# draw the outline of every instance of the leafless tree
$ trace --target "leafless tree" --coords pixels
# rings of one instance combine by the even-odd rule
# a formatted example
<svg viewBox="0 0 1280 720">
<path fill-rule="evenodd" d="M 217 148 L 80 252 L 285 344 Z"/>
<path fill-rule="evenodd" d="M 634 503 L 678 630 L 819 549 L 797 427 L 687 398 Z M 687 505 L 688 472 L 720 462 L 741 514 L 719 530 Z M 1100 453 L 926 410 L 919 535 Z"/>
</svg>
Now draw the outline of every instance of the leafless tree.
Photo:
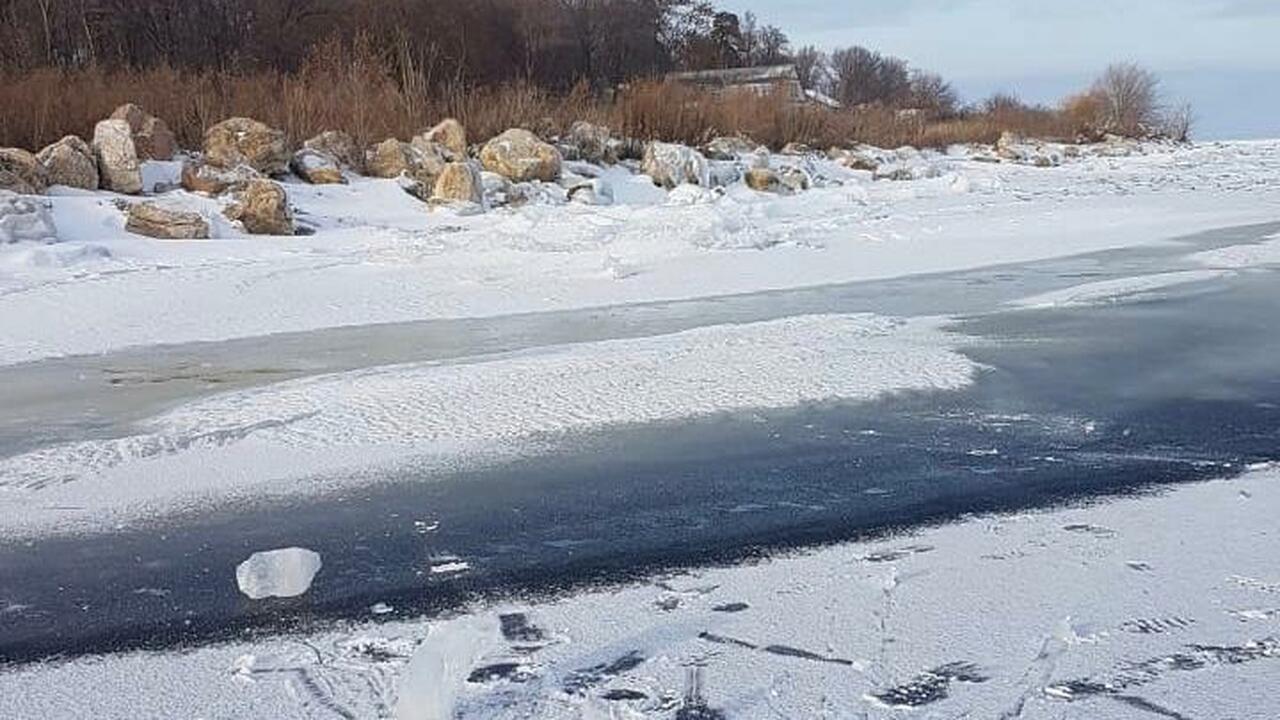
<svg viewBox="0 0 1280 720">
<path fill-rule="evenodd" d="M 1154 73 L 1133 63 L 1119 63 L 1109 66 L 1094 84 L 1093 91 L 1103 100 L 1103 128 L 1108 131 L 1133 136 L 1147 134 L 1156 130 L 1160 121 L 1159 80 Z"/>
</svg>

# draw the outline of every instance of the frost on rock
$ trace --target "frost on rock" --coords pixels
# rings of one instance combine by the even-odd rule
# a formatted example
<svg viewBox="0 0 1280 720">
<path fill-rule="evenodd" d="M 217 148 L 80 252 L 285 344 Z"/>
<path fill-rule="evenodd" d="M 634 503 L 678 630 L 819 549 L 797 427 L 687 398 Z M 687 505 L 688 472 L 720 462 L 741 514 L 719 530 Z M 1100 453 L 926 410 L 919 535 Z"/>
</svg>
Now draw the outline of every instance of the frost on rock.
<svg viewBox="0 0 1280 720">
<path fill-rule="evenodd" d="M 26 241 L 50 243 L 57 242 L 57 232 L 47 203 L 5 191 L 0 191 L 0 245 Z"/>
<path fill-rule="evenodd" d="M 673 189 L 683 184 L 691 184 L 706 187 L 710 184 L 710 176 L 707 161 L 698 151 L 683 145 L 658 142 L 648 144 L 642 165 L 642 171 L 653 179 L 654 183 L 668 189 Z"/>
<path fill-rule="evenodd" d="M 240 592 L 255 600 L 273 597 L 295 597 L 306 593 L 310 587 L 313 579 L 323 565 L 319 553 L 302 548 L 292 547 L 255 553 L 236 567 L 236 579 Z"/>
</svg>

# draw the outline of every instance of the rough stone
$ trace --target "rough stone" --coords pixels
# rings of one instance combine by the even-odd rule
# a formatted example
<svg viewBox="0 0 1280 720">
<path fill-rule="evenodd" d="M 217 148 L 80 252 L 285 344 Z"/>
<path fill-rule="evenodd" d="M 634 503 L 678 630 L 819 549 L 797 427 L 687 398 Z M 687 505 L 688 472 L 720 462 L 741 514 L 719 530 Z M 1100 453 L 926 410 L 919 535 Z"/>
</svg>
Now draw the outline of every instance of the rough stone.
<svg viewBox="0 0 1280 720">
<path fill-rule="evenodd" d="M 99 188 L 99 177 L 98 166 L 92 148 L 83 140 L 77 136 L 69 135 L 41 150 L 36 157 L 46 173 L 49 184 L 92 190 Z"/>
<path fill-rule="evenodd" d="M 304 142 L 304 148 L 321 152 L 333 158 L 343 166 L 357 173 L 363 173 L 365 160 L 364 154 L 351 136 L 345 132 L 331 130 L 320 133 Z"/>
<path fill-rule="evenodd" d="M 455 161 L 447 164 L 439 175 L 434 185 L 431 200 L 440 203 L 453 203 L 457 202 L 479 204 L 483 202 L 484 187 L 478 164 L 472 161 Z"/>
<path fill-rule="evenodd" d="M 650 176 L 655 184 L 668 189 L 672 189 L 681 184 L 690 184 L 705 187 L 709 186 L 709 174 L 706 159 L 697 151 L 684 145 L 656 142 L 648 144 L 642 164 L 642 172 Z"/>
<path fill-rule="evenodd" d="M 47 173 L 35 155 L 25 150 L 17 148 L 0 148 L 0 190 L 23 194 L 39 194 L 45 191 L 48 182 Z"/>
<path fill-rule="evenodd" d="M 340 184 L 346 182 L 338 161 L 330 155 L 314 149 L 304 148 L 294 154 L 290 166 L 292 170 L 298 177 L 311 184 Z"/>
<path fill-rule="evenodd" d="M 447 118 L 423 134 L 424 138 L 441 146 L 452 154 L 451 160 L 459 160 L 465 158 L 467 153 L 467 136 L 464 126 L 457 120 L 453 118 Z"/>
<path fill-rule="evenodd" d="M 225 169 L 246 165 L 265 175 L 281 175 L 287 171 L 291 156 L 287 149 L 284 132 L 249 118 L 235 117 L 214 125 L 206 131 L 204 141 L 204 158 L 207 163 Z"/>
<path fill-rule="evenodd" d="M 105 189 L 124 194 L 139 194 L 143 187 L 140 163 L 138 159 L 129 124 L 124 119 L 107 119 L 96 124 L 92 145 L 98 164 L 100 186 Z"/>
<path fill-rule="evenodd" d="M 500 174 L 514 182 L 524 182 L 536 180 L 553 183 L 560 177 L 562 160 L 559 151 L 530 132 L 522 129 L 511 129 L 492 139 L 481 149 L 480 158 L 485 169 Z"/>
<path fill-rule="evenodd" d="M 109 118 L 124 120 L 128 123 L 139 160 L 172 160 L 176 150 L 176 137 L 164 121 L 149 114 L 133 103 L 128 103 L 117 108 Z"/>
<path fill-rule="evenodd" d="M 281 185 L 268 179 L 254 179 L 249 181 L 237 195 L 235 203 L 227 208 L 225 213 L 228 218 L 241 223 L 246 231 L 251 234 L 276 235 L 293 235 L 294 231 L 292 216 L 286 192 Z"/>
<path fill-rule="evenodd" d="M 125 229 L 136 234 L 162 239 L 201 239 L 209 237 L 209 224 L 199 213 L 165 206 L 151 202 L 143 202 L 130 205 Z"/>
</svg>

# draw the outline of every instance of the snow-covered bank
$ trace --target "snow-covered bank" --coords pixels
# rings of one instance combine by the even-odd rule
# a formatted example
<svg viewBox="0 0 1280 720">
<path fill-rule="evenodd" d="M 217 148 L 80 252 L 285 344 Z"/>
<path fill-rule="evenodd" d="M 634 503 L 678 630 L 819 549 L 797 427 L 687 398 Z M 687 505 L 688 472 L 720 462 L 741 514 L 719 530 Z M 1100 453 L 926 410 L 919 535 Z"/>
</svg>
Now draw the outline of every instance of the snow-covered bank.
<svg viewBox="0 0 1280 720">
<path fill-rule="evenodd" d="M 969 384 L 977 367 L 953 348 L 962 341 L 926 319 L 907 321 L 868 315 L 825 315 L 737 325 L 712 326 L 667 335 L 553 347 L 506 356 L 469 358 L 455 363 L 401 365 L 301 379 L 217 396 L 182 406 L 142 424 L 137 434 L 123 438 L 59 445 L 0 460 L 0 528 L 12 532 L 40 529 L 61 532 L 104 527 L 233 496 L 315 492 L 323 489 L 298 477 L 394 461 L 416 461 L 451 465 L 484 455 L 523 452 L 550 435 L 629 423 L 666 422 L 710 414 L 836 400 L 865 400 L 896 391 L 955 389 Z"/>
<path fill-rule="evenodd" d="M 700 668 L 705 703 L 732 718 L 892 718 L 913 707 L 925 717 L 1115 718 L 1175 717 L 1265 719 L 1280 715 L 1280 705 L 1270 689 L 1280 682 L 1280 537 L 1273 530 L 1280 503 L 1280 469 L 1263 467 L 1239 478 L 1185 486 L 1150 495 L 1042 512 L 980 517 L 881 541 L 845 545 L 744 566 L 697 572 L 530 605 L 484 606 L 452 621 L 352 625 L 316 636 L 275 638 L 174 653 L 139 653 L 41 665 L 0 673 L 0 715 L 7 717 L 389 717 L 451 706 L 458 718 L 669 718 L 684 701 L 690 669 Z"/>
<path fill-rule="evenodd" d="M 288 185 L 297 220 L 315 234 L 289 238 L 247 237 L 219 225 L 216 240 L 161 242 L 126 234 L 123 215 L 106 194 L 66 190 L 49 198 L 62 243 L 48 246 L 24 243 L 0 248 L 0 364 L 150 344 L 222 339 L 337 326 L 449 317 L 484 316 L 810 286 L 1033 260 L 1152 242 L 1211 228 L 1276 219 L 1280 205 L 1280 141 L 1180 147 L 1131 157 L 1076 159 L 1054 169 L 976 162 L 963 155 L 923 157 L 919 179 L 889 182 L 818 159 L 806 161 L 831 182 L 799 195 L 778 197 L 735 186 L 722 198 L 706 191 L 666 193 L 620 167 L 603 171 L 616 201 L 607 206 L 533 204 L 476 215 L 429 210 L 390 180 L 357 179 L 349 185 Z M 177 191 L 181 201 L 197 205 L 213 202 Z"/>
</svg>

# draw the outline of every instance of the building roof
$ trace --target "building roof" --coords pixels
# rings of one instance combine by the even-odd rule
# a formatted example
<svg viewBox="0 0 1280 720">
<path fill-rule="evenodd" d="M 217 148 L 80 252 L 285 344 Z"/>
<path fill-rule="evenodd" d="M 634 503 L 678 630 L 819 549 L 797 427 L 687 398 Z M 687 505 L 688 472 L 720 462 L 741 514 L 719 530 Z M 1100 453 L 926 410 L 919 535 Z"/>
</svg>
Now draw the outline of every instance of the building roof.
<svg viewBox="0 0 1280 720">
<path fill-rule="evenodd" d="M 695 84 L 740 85 L 792 80 L 799 81 L 799 75 L 794 64 L 781 65 L 669 73 L 666 80 Z"/>
</svg>

